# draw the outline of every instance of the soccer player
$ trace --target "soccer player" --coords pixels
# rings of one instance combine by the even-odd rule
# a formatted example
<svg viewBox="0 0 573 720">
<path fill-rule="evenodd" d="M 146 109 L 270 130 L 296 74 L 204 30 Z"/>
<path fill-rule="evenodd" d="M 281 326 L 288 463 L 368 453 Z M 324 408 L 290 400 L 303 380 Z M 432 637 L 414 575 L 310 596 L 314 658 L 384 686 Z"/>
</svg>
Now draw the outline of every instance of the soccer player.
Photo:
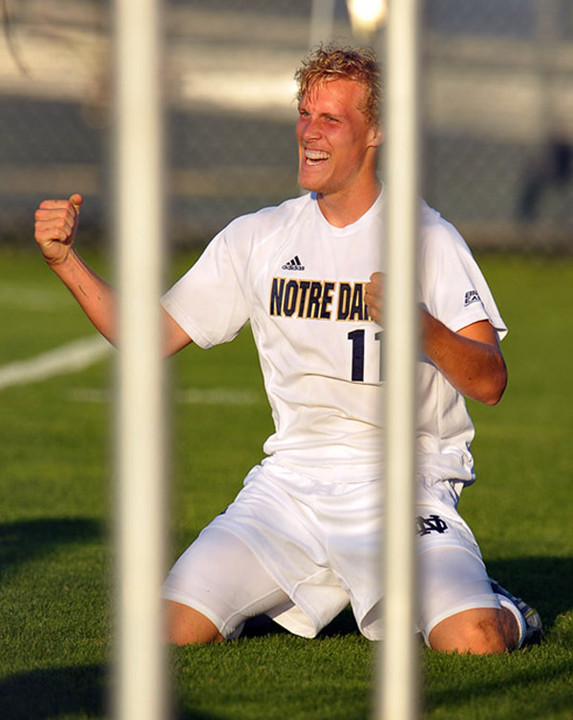
<svg viewBox="0 0 573 720">
<path fill-rule="evenodd" d="M 204 349 L 232 339 L 250 321 L 276 429 L 264 445 L 265 458 L 249 472 L 235 501 L 208 525 L 174 565 L 164 585 L 168 640 L 178 644 L 213 642 L 238 636 L 247 618 L 264 613 L 295 634 L 312 638 L 350 603 L 360 630 L 369 639 L 380 639 L 379 605 L 383 592 L 378 579 L 379 538 L 383 514 L 380 486 L 383 479 L 378 410 L 382 371 L 384 266 L 380 247 L 385 199 L 383 185 L 377 177 L 377 156 L 381 144 L 379 68 L 372 52 L 322 46 L 305 60 L 297 72 L 299 113 L 296 129 L 299 153 L 298 179 L 307 194 L 235 220 L 212 240 L 199 260 L 163 297 L 167 356 L 194 342 Z M 492 405 L 500 401 L 508 378 L 499 342 L 507 331 L 486 283 L 467 246 L 454 227 L 421 200 L 418 290 L 422 349 L 419 370 L 417 553 L 420 572 L 418 628 L 427 644 L 437 650 L 498 654 L 540 634 L 539 615 L 488 578 L 475 537 L 456 509 L 462 489 L 475 480 L 470 447 L 474 431 L 463 396 Z M 36 239 L 48 264 L 67 286 L 97 328 L 112 342 L 117 342 L 113 289 L 80 259 L 73 246 L 82 198 L 74 194 L 69 200 L 44 201 L 36 213 Z"/>
</svg>

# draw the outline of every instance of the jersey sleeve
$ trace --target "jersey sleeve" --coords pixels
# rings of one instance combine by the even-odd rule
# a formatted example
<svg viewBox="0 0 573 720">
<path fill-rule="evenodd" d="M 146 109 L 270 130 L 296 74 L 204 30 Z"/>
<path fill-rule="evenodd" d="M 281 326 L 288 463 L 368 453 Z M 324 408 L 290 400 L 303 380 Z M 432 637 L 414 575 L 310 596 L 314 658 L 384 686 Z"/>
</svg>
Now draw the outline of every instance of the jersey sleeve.
<svg viewBox="0 0 573 720">
<path fill-rule="evenodd" d="M 234 246 L 235 235 L 230 225 L 212 240 L 199 259 L 191 268 L 162 298 L 163 307 L 192 339 L 197 344 L 204 349 L 232 340 L 247 321 L 249 315 L 244 293 L 244 269 Z"/>
<path fill-rule="evenodd" d="M 420 266 L 422 270 L 419 290 L 421 302 L 428 312 L 442 322 L 450 329 L 456 332 L 473 323 L 487 319 L 496 330 L 500 341 L 507 333 L 507 328 L 501 316 L 485 279 L 465 241 L 453 226 L 438 216 L 422 224 Z"/>
</svg>

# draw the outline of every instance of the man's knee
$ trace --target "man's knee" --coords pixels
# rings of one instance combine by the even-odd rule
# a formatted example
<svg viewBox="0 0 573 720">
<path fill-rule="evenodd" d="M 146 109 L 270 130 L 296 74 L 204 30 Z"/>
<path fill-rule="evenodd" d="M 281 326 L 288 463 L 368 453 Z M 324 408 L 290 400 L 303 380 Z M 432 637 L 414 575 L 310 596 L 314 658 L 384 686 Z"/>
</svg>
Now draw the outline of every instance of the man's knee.
<svg viewBox="0 0 573 720">
<path fill-rule="evenodd" d="M 166 600 L 164 606 L 165 624 L 166 628 L 165 633 L 166 641 L 177 645 L 198 644 L 207 644 L 224 640 L 223 636 L 213 622 L 197 610 L 177 602 Z"/>
<path fill-rule="evenodd" d="M 501 653 L 515 648 L 517 644 L 518 632 L 515 621 L 509 617 L 505 610 L 500 610 L 493 608 L 477 608 L 458 613 L 445 619 L 436 625 L 430 633 L 429 640 L 430 646 L 433 650 L 477 654 L 490 654 Z"/>
</svg>

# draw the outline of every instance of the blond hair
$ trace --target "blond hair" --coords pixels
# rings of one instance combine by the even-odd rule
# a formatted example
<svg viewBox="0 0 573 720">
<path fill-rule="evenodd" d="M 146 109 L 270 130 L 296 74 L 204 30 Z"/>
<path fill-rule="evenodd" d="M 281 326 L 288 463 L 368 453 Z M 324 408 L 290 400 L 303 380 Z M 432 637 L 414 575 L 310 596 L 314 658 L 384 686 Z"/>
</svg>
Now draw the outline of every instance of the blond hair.
<svg viewBox="0 0 573 720">
<path fill-rule="evenodd" d="M 297 100 L 299 104 L 304 95 L 316 85 L 338 79 L 353 80 L 363 85 L 365 91 L 364 100 L 359 109 L 363 112 L 370 124 L 377 124 L 380 119 L 380 110 L 382 90 L 380 69 L 374 52 L 369 49 L 357 49 L 332 45 L 321 45 L 304 59 L 295 74 L 295 79 L 298 84 Z"/>
</svg>

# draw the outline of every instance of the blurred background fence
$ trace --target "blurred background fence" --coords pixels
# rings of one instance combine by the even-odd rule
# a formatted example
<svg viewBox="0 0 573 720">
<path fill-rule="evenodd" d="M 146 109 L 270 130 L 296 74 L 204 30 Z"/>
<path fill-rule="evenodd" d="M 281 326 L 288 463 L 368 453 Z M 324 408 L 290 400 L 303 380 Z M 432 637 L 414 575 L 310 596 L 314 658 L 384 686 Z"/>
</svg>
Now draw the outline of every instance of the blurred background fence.
<svg viewBox="0 0 573 720">
<path fill-rule="evenodd" d="M 472 248 L 533 249 L 548 252 L 573 252 L 573 0 L 426 0 L 423 56 L 425 117 L 424 197 L 461 228 Z M 168 226 L 166 233 L 173 243 L 202 244 L 233 217 L 297 194 L 293 72 L 310 46 L 331 36 L 349 44 L 354 41 L 344 0 L 165 0 L 165 69 Z M 67 196 L 76 191 L 84 194 L 83 233 L 96 239 L 107 236 L 113 179 L 110 160 L 112 67 L 111 6 L 107 0 L 2 0 L 3 35 L 0 41 L 0 242 L 30 242 L 34 207 L 44 197 Z"/>
</svg>

